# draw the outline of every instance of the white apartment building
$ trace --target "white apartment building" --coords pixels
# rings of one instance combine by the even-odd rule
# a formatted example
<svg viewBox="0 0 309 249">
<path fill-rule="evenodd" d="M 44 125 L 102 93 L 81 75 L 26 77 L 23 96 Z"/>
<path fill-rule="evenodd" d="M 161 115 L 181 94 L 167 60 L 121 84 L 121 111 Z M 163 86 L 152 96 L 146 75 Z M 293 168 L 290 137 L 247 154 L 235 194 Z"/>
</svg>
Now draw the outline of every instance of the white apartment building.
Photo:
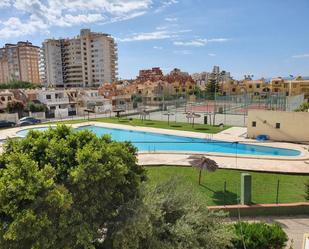
<svg viewBox="0 0 309 249">
<path fill-rule="evenodd" d="M 73 111 L 76 115 L 76 105 L 77 103 L 69 98 L 67 92 L 62 90 L 51 90 L 41 89 L 43 90 L 38 90 L 37 94 L 37 98 L 39 101 L 47 106 L 48 112 L 51 118 L 61 118 L 66 117 L 70 115 Z"/>
<path fill-rule="evenodd" d="M 77 99 L 80 105 L 86 108 L 86 109 L 90 109 L 94 111 L 96 113 L 104 113 L 111 112 L 112 110 L 112 103 L 110 99 L 107 99 L 103 96 L 99 95 L 99 91 L 97 90 L 83 90 L 79 92 Z"/>
<path fill-rule="evenodd" d="M 50 87 L 88 87 L 99 86 L 105 83 L 110 83 L 116 80 L 117 74 L 117 46 L 113 38 L 108 34 L 92 32 L 88 29 L 82 29 L 79 36 L 69 39 L 49 39 L 43 42 L 42 51 L 42 60 L 44 72 L 42 76 L 45 86 Z"/>
</svg>

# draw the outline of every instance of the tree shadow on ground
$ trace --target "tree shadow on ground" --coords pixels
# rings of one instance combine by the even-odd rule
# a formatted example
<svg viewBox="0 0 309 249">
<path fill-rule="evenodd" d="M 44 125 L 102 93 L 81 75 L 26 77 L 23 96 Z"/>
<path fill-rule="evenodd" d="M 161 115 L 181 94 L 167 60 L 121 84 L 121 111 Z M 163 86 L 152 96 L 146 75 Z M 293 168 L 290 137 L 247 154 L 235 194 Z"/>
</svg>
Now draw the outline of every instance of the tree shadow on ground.
<svg viewBox="0 0 309 249">
<path fill-rule="evenodd" d="M 182 127 L 182 125 L 171 125 L 169 126 L 177 128 L 178 127 Z"/>
<path fill-rule="evenodd" d="M 220 205 L 233 205 L 238 204 L 238 197 L 236 193 L 228 191 L 215 191 L 213 194 L 212 199 L 215 204 Z"/>
</svg>

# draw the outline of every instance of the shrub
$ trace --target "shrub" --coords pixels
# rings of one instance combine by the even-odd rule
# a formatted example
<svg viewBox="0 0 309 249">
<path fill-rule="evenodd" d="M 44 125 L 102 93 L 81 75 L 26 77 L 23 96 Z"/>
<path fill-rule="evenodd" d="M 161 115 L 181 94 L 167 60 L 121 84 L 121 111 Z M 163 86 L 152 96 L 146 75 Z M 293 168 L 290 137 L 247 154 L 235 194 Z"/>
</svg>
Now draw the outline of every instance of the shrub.
<svg viewBox="0 0 309 249">
<path fill-rule="evenodd" d="M 39 103 L 29 102 L 27 106 L 27 109 L 32 112 L 44 112 L 46 110 L 46 106 L 43 104 Z"/>
<path fill-rule="evenodd" d="M 236 236 L 232 241 L 234 248 L 239 249 L 243 249 L 245 244 L 246 249 L 280 249 L 285 248 L 288 238 L 286 234 L 281 227 L 277 224 L 268 224 L 263 222 L 253 223 L 243 222 L 239 222 L 234 225 Z"/>
</svg>

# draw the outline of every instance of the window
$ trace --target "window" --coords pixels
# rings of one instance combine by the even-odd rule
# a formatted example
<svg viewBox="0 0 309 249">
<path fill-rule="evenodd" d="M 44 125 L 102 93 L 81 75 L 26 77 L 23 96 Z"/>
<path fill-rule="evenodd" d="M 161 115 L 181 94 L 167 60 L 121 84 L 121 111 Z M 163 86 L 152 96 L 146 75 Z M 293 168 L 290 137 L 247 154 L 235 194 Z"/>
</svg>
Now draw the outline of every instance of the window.
<svg viewBox="0 0 309 249">
<path fill-rule="evenodd" d="M 256 121 L 252 121 L 252 127 L 256 127 Z"/>
<path fill-rule="evenodd" d="M 51 95 L 46 95 L 46 99 L 51 99 Z"/>
<path fill-rule="evenodd" d="M 280 123 L 276 123 L 276 129 L 280 129 Z"/>
<path fill-rule="evenodd" d="M 260 84 L 258 84 L 257 83 L 256 88 L 260 88 Z"/>
</svg>

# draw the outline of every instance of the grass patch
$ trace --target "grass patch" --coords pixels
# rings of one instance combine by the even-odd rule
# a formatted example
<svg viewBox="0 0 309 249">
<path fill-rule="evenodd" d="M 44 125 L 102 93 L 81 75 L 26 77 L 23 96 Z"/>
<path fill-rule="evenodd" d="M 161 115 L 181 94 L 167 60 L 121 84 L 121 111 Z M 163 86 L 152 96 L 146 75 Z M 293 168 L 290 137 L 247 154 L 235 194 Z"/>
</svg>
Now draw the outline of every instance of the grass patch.
<svg viewBox="0 0 309 249">
<path fill-rule="evenodd" d="M 125 123 L 129 125 L 139 126 L 144 127 L 161 128 L 165 129 L 178 130 L 191 131 L 205 133 L 210 133 L 214 134 L 220 132 L 225 129 L 230 128 L 230 126 L 225 126 L 221 128 L 217 126 L 213 126 L 205 124 L 195 124 L 193 128 L 191 124 L 190 124 L 182 122 L 170 122 L 170 125 L 167 124 L 169 123 L 165 121 L 149 120 L 143 120 L 131 118 L 120 118 L 113 117 L 109 118 L 102 118 L 90 119 L 90 121 L 95 121 L 108 123 L 121 124 Z M 77 123 L 88 122 L 88 120 L 80 119 L 82 120 L 69 120 L 57 122 L 53 122 L 59 124 L 60 123 L 73 124 Z"/>
<path fill-rule="evenodd" d="M 198 185 L 198 172 L 196 169 L 189 167 L 165 166 L 159 167 L 147 167 L 149 179 L 149 184 L 153 184 L 167 181 L 173 177 L 181 180 L 179 186 L 174 186 L 180 191 L 191 191 L 193 196 L 200 199 L 207 205 L 213 205 L 236 204 L 240 194 L 240 176 L 243 171 L 230 170 L 220 169 L 213 173 L 211 173 L 204 171 L 202 178 L 202 185 Z M 279 203 L 283 203 L 300 202 L 305 201 L 304 195 L 305 193 L 305 182 L 309 180 L 309 175 L 293 175 L 283 174 L 265 173 L 249 172 L 252 176 L 252 199 L 253 203 L 261 204 L 262 203 L 276 203 L 277 180 L 280 180 L 279 189 Z M 226 191 L 224 195 L 224 182 L 226 182 Z"/>
</svg>

